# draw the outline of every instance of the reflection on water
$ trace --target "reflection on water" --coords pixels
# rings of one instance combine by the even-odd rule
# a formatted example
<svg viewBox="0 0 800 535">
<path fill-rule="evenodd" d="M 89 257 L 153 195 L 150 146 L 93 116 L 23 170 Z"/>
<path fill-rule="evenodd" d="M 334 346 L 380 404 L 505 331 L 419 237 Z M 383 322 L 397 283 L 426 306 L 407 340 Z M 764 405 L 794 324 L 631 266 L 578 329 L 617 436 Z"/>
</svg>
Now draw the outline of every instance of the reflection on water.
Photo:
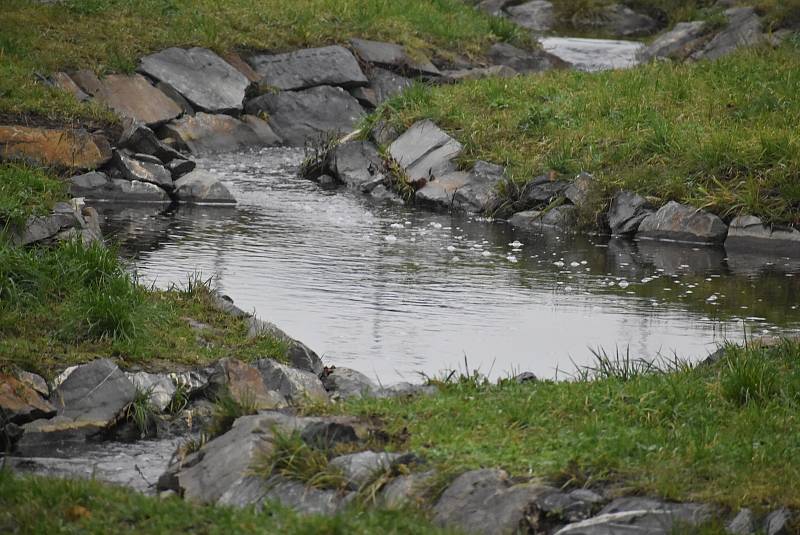
<svg viewBox="0 0 800 535">
<path fill-rule="evenodd" d="M 320 353 L 330 363 L 353 367 L 386 382 L 413 378 L 416 372 L 431 374 L 464 364 L 497 375 L 523 368 L 551 378 L 556 369 L 569 370 L 591 358 L 588 348 L 629 349 L 634 356 L 673 355 L 698 358 L 707 355 L 720 341 L 742 339 L 746 327 L 759 334 L 800 325 L 800 313 L 797 309 L 800 267 L 796 260 L 728 257 L 723 249 L 550 234 L 527 234 L 472 218 L 416 212 L 403 207 L 375 205 L 355 193 L 326 192 L 294 175 L 302 153 L 274 148 L 256 154 L 226 155 L 199 164 L 221 175 L 240 201 L 236 208 L 183 207 L 168 213 L 157 207 L 107 209 L 107 231 L 116 235 L 125 253 L 134 257 L 141 277 L 162 286 L 186 280 L 191 272 L 217 275 L 217 284 L 241 306 L 273 321 Z"/>
</svg>

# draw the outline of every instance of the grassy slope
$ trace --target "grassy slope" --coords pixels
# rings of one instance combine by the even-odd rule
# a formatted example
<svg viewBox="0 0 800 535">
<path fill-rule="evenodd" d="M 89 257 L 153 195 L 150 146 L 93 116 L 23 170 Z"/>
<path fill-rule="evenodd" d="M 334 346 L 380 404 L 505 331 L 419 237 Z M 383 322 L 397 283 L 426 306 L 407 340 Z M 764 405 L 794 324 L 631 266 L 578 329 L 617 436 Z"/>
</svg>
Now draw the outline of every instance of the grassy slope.
<svg viewBox="0 0 800 535">
<path fill-rule="evenodd" d="M 59 121 L 80 119 L 109 120 L 109 116 L 99 108 L 78 105 L 65 95 L 45 88 L 34 80 L 35 71 L 44 74 L 61 69 L 89 68 L 100 72 L 133 70 L 142 55 L 170 46 L 205 46 L 221 52 L 239 48 L 284 50 L 304 46 L 346 42 L 351 37 L 382 39 L 405 44 L 413 51 L 477 54 L 488 44 L 499 39 L 512 40 L 521 36 L 515 28 L 505 21 L 485 16 L 458 0 L 423 1 L 417 0 L 299 0 L 288 2 L 281 0 L 70 0 L 50 6 L 44 6 L 25 0 L 5 0 L 0 21 L 0 115 L 43 117 Z"/>
<path fill-rule="evenodd" d="M 586 170 L 596 174 L 604 194 L 623 186 L 653 197 L 658 203 L 676 198 L 727 216 L 744 211 L 778 222 L 800 222 L 800 186 L 797 179 L 800 168 L 800 144 L 795 131 L 800 119 L 800 102 L 795 97 L 800 89 L 800 42 L 775 50 L 763 48 L 743 51 L 720 61 L 681 65 L 659 63 L 631 70 L 591 74 L 564 71 L 504 80 L 489 79 L 429 89 L 418 87 L 388 104 L 388 117 L 401 127 L 423 118 L 431 118 L 465 144 L 467 158 L 507 163 L 515 180 L 522 182 L 552 169 L 567 176 Z"/>
</svg>

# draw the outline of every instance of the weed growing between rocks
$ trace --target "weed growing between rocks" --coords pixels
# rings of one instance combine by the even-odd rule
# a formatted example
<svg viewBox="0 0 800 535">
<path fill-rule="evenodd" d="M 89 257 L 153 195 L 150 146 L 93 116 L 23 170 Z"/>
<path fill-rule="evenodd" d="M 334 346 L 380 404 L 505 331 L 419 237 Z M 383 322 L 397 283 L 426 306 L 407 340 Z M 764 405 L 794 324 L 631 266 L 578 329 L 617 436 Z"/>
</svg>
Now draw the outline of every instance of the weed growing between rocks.
<svg viewBox="0 0 800 535">
<path fill-rule="evenodd" d="M 343 490 L 347 484 L 347 480 L 341 470 L 328 465 L 334 454 L 332 449 L 315 447 L 306 443 L 299 433 L 283 433 L 275 432 L 273 440 L 273 450 L 267 457 L 259 461 L 256 471 L 264 477 L 279 475 L 286 478 L 303 482 L 311 488 Z"/>
<path fill-rule="evenodd" d="M 134 399 L 123 409 L 122 413 L 125 420 L 134 424 L 139 433 L 140 438 L 144 438 L 155 435 L 157 412 L 151 401 L 152 389 L 137 389 Z"/>
<path fill-rule="evenodd" d="M 331 132 L 320 136 L 316 141 L 306 144 L 304 159 L 300 166 L 298 173 L 302 178 L 315 181 L 325 174 L 328 174 L 333 162 L 333 155 L 336 148 L 339 144 L 339 138 L 335 133 Z"/>
</svg>

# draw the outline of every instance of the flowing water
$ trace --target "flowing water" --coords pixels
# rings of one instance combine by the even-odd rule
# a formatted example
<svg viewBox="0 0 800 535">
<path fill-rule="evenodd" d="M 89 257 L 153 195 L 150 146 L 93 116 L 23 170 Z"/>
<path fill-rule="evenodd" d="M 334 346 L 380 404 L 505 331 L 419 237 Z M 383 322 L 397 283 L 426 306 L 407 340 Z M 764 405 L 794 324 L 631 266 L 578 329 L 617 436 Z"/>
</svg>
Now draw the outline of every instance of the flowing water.
<svg viewBox="0 0 800 535">
<path fill-rule="evenodd" d="M 237 208 L 183 207 L 168 212 L 156 207 L 106 208 L 107 232 L 119 240 L 124 253 L 132 257 L 142 278 L 163 287 L 184 281 L 194 272 L 215 276 L 217 285 L 243 308 L 273 322 L 323 355 L 326 362 L 359 370 L 384 383 L 417 379 L 417 372 L 434 375 L 448 369 L 478 369 L 495 377 L 523 369 L 548 378 L 592 361 L 591 349 L 642 357 L 704 358 L 725 340 L 738 341 L 745 335 L 794 331 L 800 324 L 800 260 L 725 254 L 725 249 L 547 233 L 531 234 L 473 217 L 433 214 L 404 207 L 374 204 L 352 191 L 326 191 L 295 175 L 302 153 L 295 150 L 271 149 L 256 153 L 224 155 L 198 163 L 219 175 L 239 200 Z"/>
</svg>

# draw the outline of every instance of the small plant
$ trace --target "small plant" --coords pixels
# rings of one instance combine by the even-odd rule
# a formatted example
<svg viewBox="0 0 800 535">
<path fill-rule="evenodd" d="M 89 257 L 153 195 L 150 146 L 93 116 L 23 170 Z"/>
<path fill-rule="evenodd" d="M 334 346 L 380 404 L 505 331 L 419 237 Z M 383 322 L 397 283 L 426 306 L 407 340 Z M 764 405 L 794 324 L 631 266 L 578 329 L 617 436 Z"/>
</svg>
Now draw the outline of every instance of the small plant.
<svg viewBox="0 0 800 535">
<path fill-rule="evenodd" d="M 237 419 L 241 417 L 256 414 L 257 410 L 254 399 L 250 396 L 243 395 L 237 400 L 231 393 L 226 389 L 218 394 L 215 401 L 211 420 L 206 431 L 209 440 L 221 435 L 230 430 Z"/>
<path fill-rule="evenodd" d="M 590 349 L 594 359 L 594 364 L 580 367 L 575 373 L 579 381 L 614 379 L 622 381 L 628 381 L 648 374 L 661 372 L 656 361 L 630 357 L 630 347 L 622 354 L 618 348 L 612 357 L 602 348 Z"/>
<path fill-rule="evenodd" d="M 752 403 L 763 403 L 771 400 L 778 396 L 780 392 L 777 381 L 778 370 L 773 362 L 764 353 L 749 349 L 731 346 L 727 349 L 726 356 L 722 362 L 719 379 L 722 396 L 728 401 L 743 406 Z"/>
<path fill-rule="evenodd" d="M 314 180 L 329 172 L 331 167 L 335 148 L 338 146 L 339 142 L 338 136 L 333 132 L 328 132 L 319 136 L 316 141 L 305 146 L 305 156 L 299 170 L 299 175 L 305 179 Z"/>
<path fill-rule="evenodd" d="M 194 297 L 205 297 L 211 293 L 213 285 L 214 277 L 212 276 L 206 278 L 201 272 L 197 271 L 188 275 L 187 283 L 181 284 L 171 284 L 168 291 L 174 291 L 185 297 L 193 298 Z"/>
<path fill-rule="evenodd" d="M 174 415 L 179 413 L 187 407 L 190 399 L 189 392 L 190 394 L 190 387 L 186 383 L 179 381 L 175 381 L 175 390 L 166 408 L 166 412 Z"/>
<path fill-rule="evenodd" d="M 139 432 L 141 438 L 143 438 L 154 435 L 156 430 L 156 410 L 151 401 L 152 389 L 137 389 L 134 398 L 125 408 L 123 412 L 126 420 L 135 424 Z"/>
<path fill-rule="evenodd" d="M 266 477 L 273 475 L 279 475 L 289 479 L 302 481 L 307 485 L 315 488 L 342 489 L 347 485 L 347 480 L 341 471 L 329 465 L 330 451 L 312 447 L 307 444 L 298 432 L 287 434 L 275 431 L 273 439 L 273 447 L 272 452 L 257 463 L 256 471 Z"/>
</svg>

